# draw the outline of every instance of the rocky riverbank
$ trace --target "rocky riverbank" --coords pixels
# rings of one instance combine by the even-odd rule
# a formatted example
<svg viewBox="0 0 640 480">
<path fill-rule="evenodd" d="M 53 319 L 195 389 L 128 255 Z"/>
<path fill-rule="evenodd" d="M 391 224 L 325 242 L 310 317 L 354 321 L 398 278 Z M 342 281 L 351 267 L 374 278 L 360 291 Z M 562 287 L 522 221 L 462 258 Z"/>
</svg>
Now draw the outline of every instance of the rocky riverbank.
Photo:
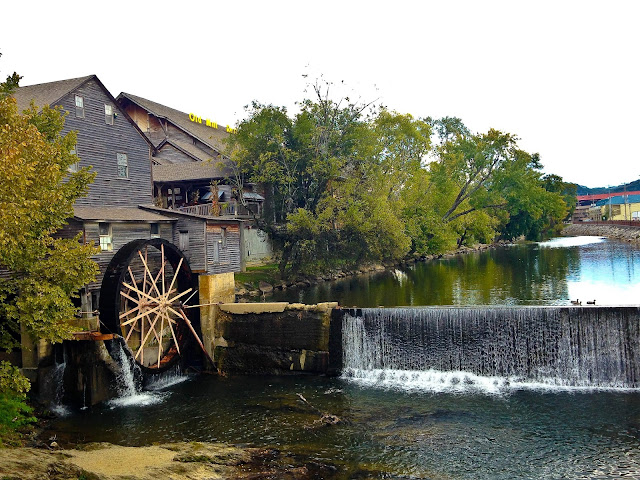
<svg viewBox="0 0 640 480">
<path fill-rule="evenodd" d="M 74 449 L 9 448 L 0 450 L 0 480 L 148 480 L 166 479 L 171 480 L 259 479 L 297 479 L 334 478 L 336 471 L 335 467 L 314 462 L 301 462 L 274 449 L 244 448 L 218 443 L 174 443 L 143 447 L 126 447 L 103 443 L 86 444 Z"/>
<path fill-rule="evenodd" d="M 282 281 L 272 282 L 261 281 L 257 284 L 247 283 L 236 283 L 236 295 L 239 302 L 256 301 L 258 297 L 267 297 L 275 290 L 285 290 L 294 288 L 305 288 L 325 282 L 338 280 L 352 276 L 378 272 L 400 267 L 405 267 L 419 262 L 423 262 L 462 255 L 507 245 L 509 242 L 501 242 L 491 244 L 478 244 L 472 247 L 462 247 L 452 252 L 443 254 L 421 255 L 416 254 L 396 263 L 372 264 L 362 265 L 354 269 L 337 269 L 331 270 L 321 275 L 313 276 L 300 276 Z"/>
<path fill-rule="evenodd" d="M 598 224 L 582 223 L 580 224 L 572 224 L 566 225 L 562 232 L 562 236 L 601 236 L 627 242 L 640 244 L 640 227 L 604 224 Z"/>
</svg>

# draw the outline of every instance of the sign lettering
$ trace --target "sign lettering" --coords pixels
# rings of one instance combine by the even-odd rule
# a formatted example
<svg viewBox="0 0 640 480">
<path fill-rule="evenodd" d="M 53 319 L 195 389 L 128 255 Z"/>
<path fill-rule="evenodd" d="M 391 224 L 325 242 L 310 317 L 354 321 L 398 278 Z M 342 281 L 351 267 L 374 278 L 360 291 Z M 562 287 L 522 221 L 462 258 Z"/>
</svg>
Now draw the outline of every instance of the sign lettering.
<svg viewBox="0 0 640 480">
<path fill-rule="evenodd" d="M 193 113 L 188 113 L 189 120 L 195 123 L 203 124 L 202 117 L 198 116 Z M 205 125 L 211 128 L 218 129 L 219 127 L 218 123 L 211 120 L 207 118 L 205 121 Z M 227 125 L 225 129 L 227 133 L 237 133 L 237 129 L 234 128 Z"/>
</svg>

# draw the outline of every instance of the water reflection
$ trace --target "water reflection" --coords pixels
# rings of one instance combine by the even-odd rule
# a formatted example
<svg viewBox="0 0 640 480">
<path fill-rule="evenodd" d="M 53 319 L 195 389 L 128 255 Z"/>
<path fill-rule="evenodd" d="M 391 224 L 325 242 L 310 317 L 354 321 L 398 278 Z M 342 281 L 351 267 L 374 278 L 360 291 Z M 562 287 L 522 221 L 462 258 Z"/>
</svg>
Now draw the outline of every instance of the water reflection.
<svg viewBox="0 0 640 480">
<path fill-rule="evenodd" d="M 329 301 L 337 301 L 344 306 L 374 307 L 379 306 L 446 305 L 568 305 L 571 299 L 580 299 L 585 305 L 587 300 L 596 300 L 599 305 L 626 305 L 640 303 L 640 249 L 631 245 L 598 237 L 570 237 L 534 244 L 518 245 L 416 264 L 402 269 L 355 277 L 336 282 L 329 282 L 302 290 L 289 290 L 276 293 L 268 300 L 310 303 Z"/>
</svg>

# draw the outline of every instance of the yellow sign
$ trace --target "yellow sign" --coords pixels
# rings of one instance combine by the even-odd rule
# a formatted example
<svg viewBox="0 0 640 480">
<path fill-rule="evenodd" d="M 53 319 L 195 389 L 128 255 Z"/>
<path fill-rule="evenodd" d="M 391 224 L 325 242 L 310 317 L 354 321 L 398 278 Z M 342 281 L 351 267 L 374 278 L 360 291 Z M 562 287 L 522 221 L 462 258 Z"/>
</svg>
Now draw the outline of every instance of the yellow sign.
<svg viewBox="0 0 640 480">
<path fill-rule="evenodd" d="M 203 122 L 201 117 L 196 115 L 192 113 L 189 113 L 189 118 L 191 122 L 202 124 Z M 205 125 L 212 128 L 217 129 L 219 128 L 217 123 L 212 121 L 209 119 L 205 119 Z M 226 132 L 229 133 L 237 133 L 236 129 L 227 125 L 226 128 Z"/>
</svg>

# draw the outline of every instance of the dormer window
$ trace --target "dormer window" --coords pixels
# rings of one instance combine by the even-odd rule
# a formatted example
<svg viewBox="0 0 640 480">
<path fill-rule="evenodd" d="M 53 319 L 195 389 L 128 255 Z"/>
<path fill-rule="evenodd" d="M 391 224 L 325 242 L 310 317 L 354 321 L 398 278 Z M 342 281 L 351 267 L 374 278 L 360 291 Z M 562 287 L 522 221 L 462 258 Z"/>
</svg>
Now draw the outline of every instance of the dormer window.
<svg viewBox="0 0 640 480">
<path fill-rule="evenodd" d="M 105 104 L 105 121 L 107 125 L 113 125 L 114 123 L 114 116 L 113 107 L 110 105 Z"/>
<path fill-rule="evenodd" d="M 84 101 L 82 96 L 75 95 L 76 116 L 78 118 L 84 118 Z"/>
</svg>

